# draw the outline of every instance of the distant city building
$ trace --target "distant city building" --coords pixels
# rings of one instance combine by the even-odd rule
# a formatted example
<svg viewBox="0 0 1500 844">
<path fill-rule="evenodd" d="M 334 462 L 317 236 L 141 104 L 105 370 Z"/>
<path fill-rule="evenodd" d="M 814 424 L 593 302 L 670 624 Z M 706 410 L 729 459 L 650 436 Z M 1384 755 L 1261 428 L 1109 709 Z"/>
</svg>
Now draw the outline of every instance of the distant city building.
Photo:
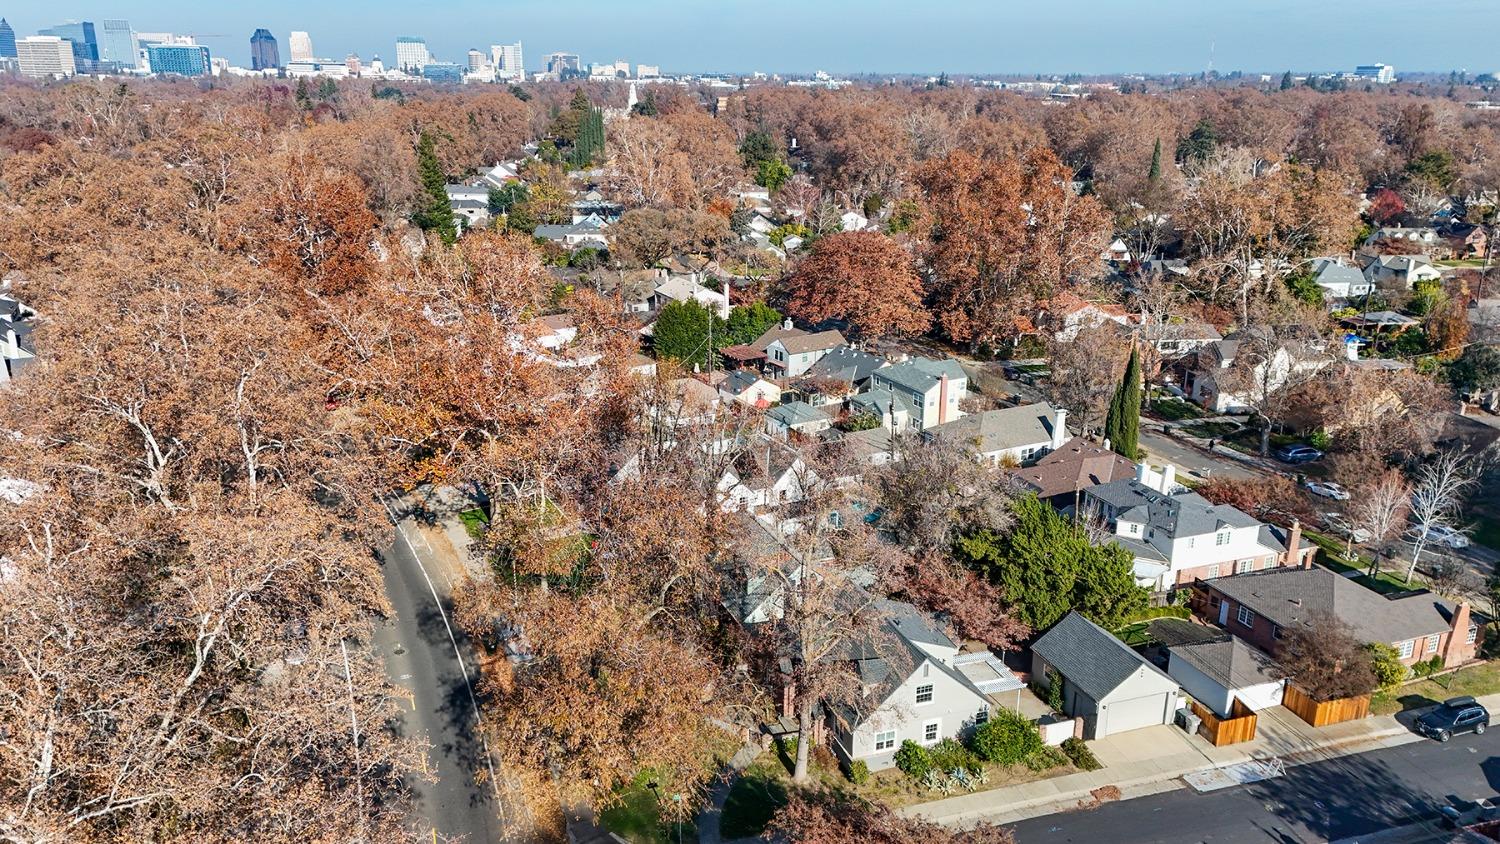
<svg viewBox="0 0 1500 844">
<path fill-rule="evenodd" d="M 178 44 L 152 44 L 147 47 L 148 68 L 152 74 L 167 74 L 191 77 L 210 75 L 212 65 L 209 50 L 206 46 Z"/>
<path fill-rule="evenodd" d="M 279 68 L 281 64 L 280 60 L 278 44 L 273 34 L 267 28 L 257 28 L 250 38 L 251 56 L 251 69 L 259 71 Z"/>
<path fill-rule="evenodd" d="M 582 68 L 579 55 L 562 52 L 555 52 L 547 56 L 546 72 L 561 74 L 564 70 L 579 72 Z"/>
<path fill-rule="evenodd" d="M 485 67 L 487 63 L 487 58 L 485 54 L 477 49 L 471 48 L 467 54 L 467 64 L 468 70 L 473 71 Z"/>
<path fill-rule="evenodd" d="M 369 72 L 374 75 L 380 75 L 385 73 L 385 67 L 383 62 L 378 55 L 373 56 L 368 68 Z"/>
<path fill-rule="evenodd" d="M 99 61 L 117 65 L 119 69 L 135 68 L 138 64 L 138 53 L 136 47 L 135 36 L 128 21 L 115 19 L 102 21 L 99 37 Z"/>
<path fill-rule="evenodd" d="M 419 37 L 401 36 L 396 39 L 396 48 L 395 67 L 404 72 L 419 74 L 429 62 L 431 58 L 425 40 Z"/>
<path fill-rule="evenodd" d="M 421 76 L 428 81 L 440 83 L 463 83 L 465 67 L 456 63 L 444 62 L 437 62 L 428 60 L 421 70 Z"/>
<path fill-rule="evenodd" d="M 524 79 L 525 75 L 524 61 L 521 42 L 506 45 L 491 45 L 491 55 L 494 61 L 497 76 L 503 79 L 516 81 Z"/>
<path fill-rule="evenodd" d="M 47 78 L 72 75 L 76 72 L 72 43 L 68 40 L 57 36 L 39 35 L 22 38 L 17 41 L 17 56 L 19 68 L 22 75 L 38 78 Z"/>
<path fill-rule="evenodd" d="M 636 77 L 640 79 L 648 79 L 659 78 L 661 75 L 659 66 L 639 64 L 637 66 Z"/>
<path fill-rule="evenodd" d="M 0 18 L 0 58 L 17 58 L 17 45 L 15 33 L 13 29 L 4 18 Z"/>
<path fill-rule="evenodd" d="M 1372 80 L 1379 84 L 1389 84 L 1396 81 L 1394 67 L 1386 64 L 1375 64 L 1355 67 L 1354 77 Z"/>
<path fill-rule="evenodd" d="M 38 35 L 59 37 L 71 42 L 76 72 L 84 73 L 93 72 L 99 60 L 99 48 L 94 23 L 87 21 L 66 23 L 56 26 L 38 30 Z"/>
<path fill-rule="evenodd" d="M 345 57 L 345 66 L 350 76 L 359 77 L 362 72 L 362 66 L 360 57 L 356 53 L 351 53 Z"/>
<path fill-rule="evenodd" d="M 304 31 L 292 31 L 289 36 L 289 62 L 311 61 L 314 57 L 314 51 L 309 32 Z"/>
</svg>

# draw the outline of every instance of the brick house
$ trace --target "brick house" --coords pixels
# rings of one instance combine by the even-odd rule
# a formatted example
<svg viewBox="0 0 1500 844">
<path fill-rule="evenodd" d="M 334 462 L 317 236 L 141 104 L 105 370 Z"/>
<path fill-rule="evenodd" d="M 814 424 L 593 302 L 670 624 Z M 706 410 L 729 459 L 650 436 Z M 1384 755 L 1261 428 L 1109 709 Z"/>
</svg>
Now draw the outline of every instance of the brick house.
<svg viewBox="0 0 1500 844">
<path fill-rule="evenodd" d="M 1196 614 L 1273 655 L 1285 631 L 1299 625 L 1309 625 L 1318 615 L 1331 614 L 1349 626 L 1362 641 L 1390 643 L 1408 666 L 1440 656 L 1444 667 L 1454 667 L 1474 659 L 1482 643 L 1485 618 L 1471 612 L 1466 601 L 1455 604 L 1426 591 L 1383 596 L 1329 570 L 1321 568 L 1282 568 L 1243 576 L 1203 580 L 1196 584 L 1191 606 Z"/>
</svg>

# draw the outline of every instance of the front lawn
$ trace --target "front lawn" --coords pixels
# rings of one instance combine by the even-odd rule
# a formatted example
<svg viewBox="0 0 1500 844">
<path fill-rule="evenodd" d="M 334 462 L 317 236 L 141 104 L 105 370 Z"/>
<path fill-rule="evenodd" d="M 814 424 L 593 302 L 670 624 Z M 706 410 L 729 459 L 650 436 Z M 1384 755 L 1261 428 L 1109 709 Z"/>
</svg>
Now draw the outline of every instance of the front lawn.
<svg viewBox="0 0 1500 844">
<path fill-rule="evenodd" d="M 1403 685 L 1391 694 L 1376 693 L 1371 699 L 1371 712 L 1377 714 L 1391 714 L 1402 711 L 1430 706 L 1452 697 L 1465 696 L 1477 697 L 1500 692 L 1500 662 L 1491 661 L 1479 665 L 1463 668 L 1451 673 Z"/>
<path fill-rule="evenodd" d="M 1149 410 L 1153 416 L 1169 421 L 1176 421 L 1198 419 L 1202 418 L 1207 414 L 1200 407 L 1187 401 L 1171 396 L 1159 396 L 1151 401 Z"/>
<path fill-rule="evenodd" d="M 781 763 L 774 753 L 766 753 L 756 759 L 729 791 L 721 816 L 720 825 L 721 837 L 725 840 L 758 836 L 762 833 L 776 811 L 787 803 L 787 789 L 789 780 Z"/>
<path fill-rule="evenodd" d="M 481 508 L 472 508 L 459 513 L 458 518 L 471 538 L 477 540 L 482 539 L 488 527 L 489 518 Z"/>
<path fill-rule="evenodd" d="M 663 823 L 657 795 L 646 785 L 650 778 L 643 774 L 624 791 L 620 793 L 620 802 L 601 813 L 600 820 L 604 828 L 634 844 L 675 844 L 678 840 L 691 841 L 697 838 L 696 827 L 691 823 L 673 824 Z"/>
<path fill-rule="evenodd" d="M 1421 583 L 1415 578 L 1410 585 L 1406 583 L 1402 574 L 1383 570 L 1373 578 L 1365 573 L 1369 570 L 1368 560 L 1357 551 L 1352 559 L 1345 555 L 1346 544 L 1344 540 L 1332 537 L 1307 529 L 1303 535 L 1321 549 L 1318 560 L 1323 566 L 1338 573 L 1359 572 L 1350 578 L 1355 583 L 1382 594 L 1401 592 L 1422 587 Z M 1382 564 L 1390 564 L 1392 560 L 1384 560 Z"/>
<path fill-rule="evenodd" d="M 1241 430 L 1242 426 L 1238 423 L 1218 421 L 1216 422 L 1198 422 L 1180 427 L 1179 430 L 1190 436 L 1203 439 L 1223 439 L 1235 434 Z"/>
</svg>

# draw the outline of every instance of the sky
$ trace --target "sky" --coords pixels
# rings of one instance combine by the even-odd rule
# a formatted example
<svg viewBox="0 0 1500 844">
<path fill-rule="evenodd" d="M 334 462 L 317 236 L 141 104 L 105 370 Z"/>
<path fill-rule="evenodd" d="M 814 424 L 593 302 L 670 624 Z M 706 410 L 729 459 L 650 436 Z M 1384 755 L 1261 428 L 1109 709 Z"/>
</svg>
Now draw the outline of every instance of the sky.
<svg viewBox="0 0 1500 844">
<path fill-rule="evenodd" d="M 1148 73 L 1246 70 L 1259 72 L 1344 70 L 1381 61 L 1402 70 L 1493 72 L 1500 69 L 1500 0 L 1179 0 L 641 0 L 364 0 L 357 2 L 290 0 L 0 0 L 0 12 L 21 36 L 67 20 L 127 19 L 137 31 L 197 33 L 214 55 L 248 66 L 250 32 L 261 26 L 275 33 L 285 62 L 290 30 L 308 30 L 318 56 L 339 59 L 351 52 L 391 60 L 397 35 L 422 35 L 438 59 L 462 62 L 468 48 L 522 41 L 528 69 L 541 69 L 545 54 L 556 51 L 578 53 L 585 63 L 622 60 L 661 66 L 664 72 L 901 73 Z"/>
</svg>

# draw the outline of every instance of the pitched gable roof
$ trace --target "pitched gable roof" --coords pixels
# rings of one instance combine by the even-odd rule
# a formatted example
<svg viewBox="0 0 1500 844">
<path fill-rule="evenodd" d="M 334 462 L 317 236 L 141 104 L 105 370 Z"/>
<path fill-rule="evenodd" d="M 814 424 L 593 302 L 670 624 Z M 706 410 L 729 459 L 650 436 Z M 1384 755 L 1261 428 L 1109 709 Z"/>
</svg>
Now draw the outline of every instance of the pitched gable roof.
<svg viewBox="0 0 1500 844">
<path fill-rule="evenodd" d="M 1227 689 L 1238 689 L 1277 681 L 1282 678 L 1277 665 L 1269 655 L 1238 638 L 1226 635 L 1202 642 L 1171 645 L 1169 651 L 1173 660 L 1181 659 Z"/>
<path fill-rule="evenodd" d="M 1044 498 L 1085 489 L 1120 479 L 1131 479 L 1136 471 L 1136 465 L 1113 451 L 1076 437 L 1063 444 L 1062 448 L 1050 452 L 1030 468 L 1015 471 L 1016 476 L 1035 490 L 1038 496 Z"/>
<path fill-rule="evenodd" d="M 1117 638 L 1075 611 L 1071 611 L 1032 646 L 1032 650 L 1063 675 L 1067 682 L 1082 690 L 1096 701 L 1103 699 L 1144 666 L 1169 681 L 1170 677 L 1140 656 Z"/>
<path fill-rule="evenodd" d="M 863 380 L 876 370 L 886 366 L 887 362 L 882 358 L 848 346 L 840 346 L 832 350 L 815 363 L 806 374 L 813 377 L 835 379 L 850 383 L 854 383 Z"/>
<path fill-rule="evenodd" d="M 843 335 L 837 330 L 830 330 L 814 333 L 804 333 L 779 338 L 782 346 L 791 354 L 795 354 L 832 349 L 836 347 L 846 345 L 846 341 Z"/>
<path fill-rule="evenodd" d="M 1281 627 L 1311 626 L 1311 620 L 1320 614 L 1331 614 L 1352 627 L 1357 635 L 1366 641 L 1392 643 L 1444 632 L 1450 628 L 1454 605 L 1427 592 L 1390 598 L 1380 595 L 1326 569 L 1281 568 L 1206 581 L 1211 587 Z"/>
<path fill-rule="evenodd" d="M 1051 443 L 1058 412 L 1049 404 L 1043 403 L 985 411 L 932 427 L 926 432 L 930 436 L 949 440 L 984 453 L 1007 450 L 1040 443 Z"/>
</svg>

